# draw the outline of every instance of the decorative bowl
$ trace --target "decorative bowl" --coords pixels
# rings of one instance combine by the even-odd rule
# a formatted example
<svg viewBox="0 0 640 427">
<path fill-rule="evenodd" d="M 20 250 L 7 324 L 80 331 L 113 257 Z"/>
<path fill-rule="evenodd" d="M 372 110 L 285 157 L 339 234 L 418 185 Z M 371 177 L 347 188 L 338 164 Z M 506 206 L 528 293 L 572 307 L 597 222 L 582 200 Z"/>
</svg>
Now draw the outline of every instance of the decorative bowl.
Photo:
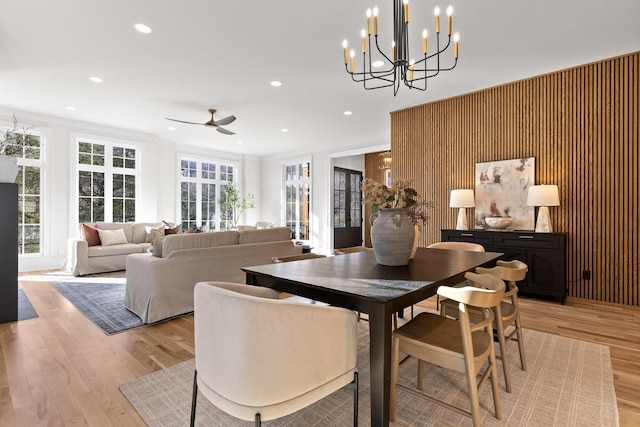
<svg viewBox="0 0 640 427">
<path fill-rule="evenodd" d="M 513 218 L 509 217 L 485 217 L 485 220 L 484 218 L 486 224 L 489 228 L 502 229 L 509 227 L 512 223 L 513 222 Z"/>
</svg>

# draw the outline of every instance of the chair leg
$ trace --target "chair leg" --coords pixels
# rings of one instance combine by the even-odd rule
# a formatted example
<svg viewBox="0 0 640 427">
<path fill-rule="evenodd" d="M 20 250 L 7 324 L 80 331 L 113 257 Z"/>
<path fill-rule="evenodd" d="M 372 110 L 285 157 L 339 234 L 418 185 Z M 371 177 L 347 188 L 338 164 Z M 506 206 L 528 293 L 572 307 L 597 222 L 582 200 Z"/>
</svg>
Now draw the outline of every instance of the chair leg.
<svg viewBox="0 0 640 427">
<path fill-rule="evenodd" d="M 489 356 L 489 365 L 487 369 L 491 369 L 490 377 L 491 381 L 492 391 L 494 402 L 495 417 L 499 420 L 502 419 L 501 405 L 499 391 L 499 387 L 497 375 L 497 371 L 495 351 L 492 346 Z"/>
<path fill-rule="evenodd" d="M 355 386 L 354 391 L 354 427 L 358 427 L 358 408 L 359 396 L 358 392 L 359 388 L 359 379 L 358 372 L 355 372 L 354 377 Z"/>
<path fill-rule="evenodd" d="M 505 384 L 505 388 L 508 393 L 512 393 L 512 389 L 510 379 L 510 374 L 508 364 L 508 360 L 505 335 L 504 328 L 502 321 L 496 315 L 495 324 L 497 330 L 496 334 L 499 342 L 500 352 L 500 359 L 502 364 L 504 376 Z"/>
<path fill-rule="evenodd" d="M 515 326 L 517 329 L 517 343 L 518 343 L 520 359 L 521 363 L 521 367 L 523 371 L 526 371 L 526 363 L 525 356 L 524 343 L 522 329 L 520 323 L 520 319 L 518 314 L 515 320 Z"/>
<path fill-rule="evenodd" d="M 424 361 L 420 359 L 418 359 L 418 363 L 417 384 L 417 389 L 419 390 L 423 390 L 424 374 Z"/>
<path fill-rule="evenodd" d="M 255 418 L 255 427 L 260 427 L 261 425 L 261 418 L 260 413 L 256 413 Z"/>
<path fill-rule="evenodd" d="M 193 392 L 192 397 L 191 413 L 190 424 L 191 427 L 194 427 L 195 423 L 196 408 L 197 396 L 198 387 L 197 386 L 197 370 L 194 370 Z"/>
</svg>

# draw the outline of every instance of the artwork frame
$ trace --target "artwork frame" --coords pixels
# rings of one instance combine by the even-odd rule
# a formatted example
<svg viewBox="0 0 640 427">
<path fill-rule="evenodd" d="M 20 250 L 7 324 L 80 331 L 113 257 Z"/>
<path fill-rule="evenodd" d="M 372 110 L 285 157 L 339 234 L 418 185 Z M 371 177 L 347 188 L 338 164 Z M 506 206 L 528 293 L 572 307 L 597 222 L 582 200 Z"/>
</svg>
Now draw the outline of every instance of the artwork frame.
<svg viewBox="0 0 640 427">
<path fill-rule="evenodd" d="M 488 216 L 509 216 L 513 218 L 512 224 L 507 230 L 533 230 L 535 221 L 535 208 L 527 205 L 528 187 L 535 184 L 535 157 L 529 157 L 487 162 L 475 163 L 475 209 L 474 222 L 476 230 L 488 228 L 485 223 L 484 218 Z"/>
</svg>

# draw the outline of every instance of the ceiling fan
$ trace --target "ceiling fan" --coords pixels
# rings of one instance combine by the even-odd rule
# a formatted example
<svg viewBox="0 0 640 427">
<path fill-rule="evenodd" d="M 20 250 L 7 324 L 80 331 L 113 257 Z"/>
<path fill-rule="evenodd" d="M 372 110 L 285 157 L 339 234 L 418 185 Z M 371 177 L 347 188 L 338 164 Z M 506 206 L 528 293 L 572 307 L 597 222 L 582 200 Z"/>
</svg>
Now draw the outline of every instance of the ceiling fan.
<svg viewBox="0 0 640 427">
<path fill-rule="evenodd" d="M 211 119 L 204 123 L 193 122 L 178 120 L 177 119 L 165 118 L 168 120 L 182 123 L 191 124 L 210 126 L 214 127 L 218 132 L 228 135 L 234 135 L 235 133 L 226 129 L 221 127 L 221 126 L 229 124 L 236 120 L 236 117 L 232 115 L 226 117 L 218 120 L 214 120 L 215 109 L 208 109 L 211 115 Z"/>
</svg>

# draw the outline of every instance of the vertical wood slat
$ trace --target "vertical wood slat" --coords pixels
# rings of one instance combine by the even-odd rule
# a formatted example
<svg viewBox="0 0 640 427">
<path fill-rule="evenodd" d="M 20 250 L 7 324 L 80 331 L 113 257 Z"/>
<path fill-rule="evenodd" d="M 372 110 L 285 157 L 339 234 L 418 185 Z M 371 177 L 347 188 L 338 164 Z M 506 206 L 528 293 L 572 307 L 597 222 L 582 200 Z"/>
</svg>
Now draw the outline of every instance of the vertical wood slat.
<svg viewBox="0 0 640 427">
<path fill-rule="evenodd" d="M 554 230 L 567 233 L 567 288 L 569 296 L 636 306 L 640 306 L 638 259 L 640 252 L 639 222 L 640 200 L 639 146 L 640 124 L 640 51 L 630 54 L 403 110 L 391 113 L 392 176 L 415 179 L 417 190 L 436 205 L 420 240 L 421 247 L 439 240 L 441 228 L 454 228 L 457 211 L 448 207 L 450 190 L 458 188 L 475 188 L 475 163 L 533 156 L 536 160 L 536 184 L 559 184 L 561 205 L 550 209 Z M 581 280 L 582 270 L 591 270 L 591 281 Z M 473 209 L 469 209 L 469 223 L 473 224 Z"/>
</svg>

